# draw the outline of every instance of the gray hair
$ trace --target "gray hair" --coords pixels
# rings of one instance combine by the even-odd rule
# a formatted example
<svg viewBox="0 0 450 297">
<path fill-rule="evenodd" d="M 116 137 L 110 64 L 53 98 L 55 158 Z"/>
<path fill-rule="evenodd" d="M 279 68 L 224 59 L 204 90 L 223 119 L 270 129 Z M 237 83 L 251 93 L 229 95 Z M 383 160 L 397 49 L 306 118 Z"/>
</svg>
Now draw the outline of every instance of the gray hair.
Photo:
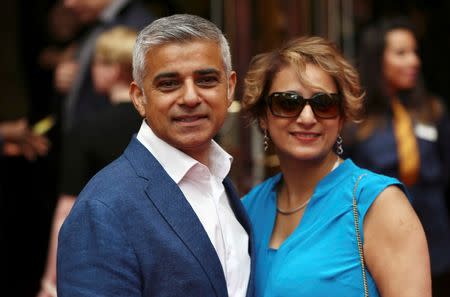
<svg viewBox="0 0 450 297">
<path fill-rule="evenodd" d="M 228 77 L 232 69 L 229 45 L 227 40 L 219 28 L 211 22 L 198 16 L 186 14 L 177 14 L 161 18 L 154 21 L 140 32 L 137 38 L 133 53 L 133 78 L 141 88 L 143 81 L 147 73 L 145 68 L 146 60 L 146 56 L 150 49 L 157 46 L 173 42 L 182 42 L 200 40 L 209 40 L 217 43 L 220 47 L 225 70 Z"/>
</svg>

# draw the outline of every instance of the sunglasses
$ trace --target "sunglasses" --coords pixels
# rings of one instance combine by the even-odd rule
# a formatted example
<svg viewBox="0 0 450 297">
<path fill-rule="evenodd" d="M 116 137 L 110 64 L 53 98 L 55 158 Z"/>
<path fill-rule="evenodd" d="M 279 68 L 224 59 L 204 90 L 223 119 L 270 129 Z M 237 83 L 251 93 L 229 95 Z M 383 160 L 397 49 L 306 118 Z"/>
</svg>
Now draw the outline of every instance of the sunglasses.
<svg viewBox="0 0 450 297">
<path fill-rule="evenodd" d="M 318 93 L 309 98 L 304 98 L 300 95 L 294 92 L 274 92 L 267 97 L 267 102 L 271 113 L 275 116 L 285 118 L 291 118 L 298 117 L 307 104 L 310 106 L 315 116 L 324 119 L 329 119 L 337 117 L 340 113 L 341 97 L 339 94 Z"/>
</svg>

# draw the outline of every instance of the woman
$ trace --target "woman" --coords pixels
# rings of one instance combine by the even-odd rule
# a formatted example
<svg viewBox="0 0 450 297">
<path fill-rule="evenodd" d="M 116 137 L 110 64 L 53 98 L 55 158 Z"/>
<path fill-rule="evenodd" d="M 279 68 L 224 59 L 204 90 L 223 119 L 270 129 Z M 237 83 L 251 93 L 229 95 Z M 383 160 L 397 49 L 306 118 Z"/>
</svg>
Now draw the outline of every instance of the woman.
<svg viewBox="0 0 450 297">
<path fill-rule="evenodd" d="M 360 88 L 357 73 L 330 42 L 318 37 L 294 39 L 278 50 L 256 56 L 252 61 L 245 82 L 243 106 L 259 124 L 264 133 L 266 145 L 272 145 L 279 159 L 281 172 L 257 186 L 246 195 L 243 201 L 253 225 L 256 251 L 256 297 L 269 296 L 363 296 L 366 287 L 369 296 L 431 296 L 428 254 L 424 232 L 398 180 L 373 173 L 358 167 L 349 159 L 343 161 L 334 150 L 341 151 L 339 134 L 345 122 L 360 119 L 363 94 Z M 353 209 L 353 196 L 356 200 L 356 217 Z"/>
<path fill-rule="evenodd" d="M 361 75 L 361 81 L 366 90 L 368 105 L 368 119 L 345 139 L 350 148 L 345 150 L 356 164 L 382 174 L 398 178 L 406 185 L 411 196 L 411 202 L 424 228 L 430 253 L 433 289 L 433 296 L 450 296 L 450 228 L 445 199 L 445 192 L 449 185 L 450 155 L 450 142 L 449 121 L 442 104 L 437 98 L 427 94 L 420 76 L 421 61 L 417 53 L 417 40 L 412 25 L 404 18 L 383 19 L 367 29 L 362 36 L 358 63 Z"/>
</svg>

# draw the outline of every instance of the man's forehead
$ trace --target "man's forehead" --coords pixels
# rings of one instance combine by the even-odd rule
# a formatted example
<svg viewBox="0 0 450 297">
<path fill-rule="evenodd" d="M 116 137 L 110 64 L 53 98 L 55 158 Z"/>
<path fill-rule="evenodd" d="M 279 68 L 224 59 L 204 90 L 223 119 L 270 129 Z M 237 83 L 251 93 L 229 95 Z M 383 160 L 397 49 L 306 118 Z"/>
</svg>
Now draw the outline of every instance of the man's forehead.
<svg viewBox="0 0 450 297">
<path fill-rule="evenodd" d="M 196 40 L 178 41 L 172 41 L 153 46 L 147 49 L 146 55 L 147 59 L 151 60 L 152 58 L 157 57 L 166 56 L 166 58 L 176 58 L 183 55 L 183 53 L 188 52 L 189 55 L 202 54 L 202 55 L 213 56 L 222 59 L 222 53 L 221 48 L 219 44 L 211 40 L 205 39 L 194 39 Z M 189 49 L 194 50 L 194 53 Z"/>
<path fill-rule="evenodd" d="M 187 76 L 194 75 L 216 74 L 221 75 L 225 74 L 225 67 L 220 46 L 215 42 L 208 40 L 195 40 L 191 41 L 167 43 L 150 48 L 147 53 L 146 58 L 146 66 L 148 73 L 152 79 L 163 77 Z"/>
</svg>

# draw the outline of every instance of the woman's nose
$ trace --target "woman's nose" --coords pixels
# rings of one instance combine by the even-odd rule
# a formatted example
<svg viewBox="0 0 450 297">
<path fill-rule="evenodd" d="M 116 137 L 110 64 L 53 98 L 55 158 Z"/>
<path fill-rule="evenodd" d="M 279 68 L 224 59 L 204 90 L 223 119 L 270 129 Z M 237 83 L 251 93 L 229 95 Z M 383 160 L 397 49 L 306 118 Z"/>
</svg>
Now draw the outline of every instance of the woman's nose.
<svg viewBox="0 0 450 297">
<path fill-rule="evenodd" d="M 316 117 L 312 108 L 308 103 L 306 103 L 296 120 L 296 122 L 301 123 L 305 125 L 311 124 L 315 124 L 317 121 Z"/>
</svg>

